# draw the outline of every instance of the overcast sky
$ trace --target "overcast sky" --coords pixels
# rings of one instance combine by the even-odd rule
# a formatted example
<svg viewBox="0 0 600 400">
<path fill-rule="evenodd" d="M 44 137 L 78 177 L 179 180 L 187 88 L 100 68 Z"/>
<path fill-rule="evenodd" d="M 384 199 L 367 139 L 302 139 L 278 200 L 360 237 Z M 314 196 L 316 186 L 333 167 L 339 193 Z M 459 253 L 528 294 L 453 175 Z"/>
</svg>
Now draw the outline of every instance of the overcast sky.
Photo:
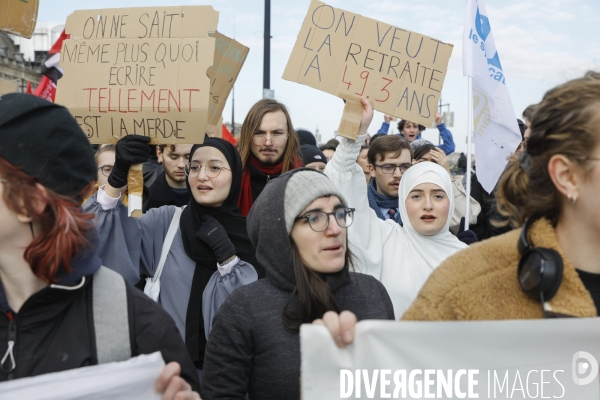
<svg viewBox="0 0 600 400">
<path fill-rule="evenodd" d="M 486 7 L 517 117 L 527 105 L 538 102 L 546 90 L 565 80 L 579 76 L 589 69 L 600 70 L 600 0 L 486 0 Z M 462 35 L 466 2 L 462 0 L 399 1 L 385 0 L 360 1 L 356 0 L 327 0 L 327 4 L 423 34 L 455 45 L 442 93 L 442 99 L 456 115 L 452 131 L 459 151 L 466 151 L 467 103 L 467 79 L 462 76 Z M 57 1 L 41 0 L 37 21 L 52 22 L 64 22 L 69 14 L 77 9 L 86 9 L 178 5 L 211 5 L 220 12 L 218 30 L 250 48 L 250 53 L 235 85 L 235 122 L 241 122 L 252 105 L 262 97 L 264 9 L 264 0 L 181 0 L 179 4 L 163 0 L 63 0 Z M 314 132 L 317 125 L 325 141 L 332 137 L 339 124 L 343 108 L 343 101 L 332 95 L 281 78 L 311 0 L 271 0 L 271 89 L 275 90 L 276 99 L 288 105 L 295 128 L 305 128 Z M 377 112 L 369 131 L 375 133 L 384 117 Z M 223 114 L 224 121 L 231 121 L 231 95 Z M 437 130 L 428 129 L 423 136 L 437 143 Z"/>
</svg>

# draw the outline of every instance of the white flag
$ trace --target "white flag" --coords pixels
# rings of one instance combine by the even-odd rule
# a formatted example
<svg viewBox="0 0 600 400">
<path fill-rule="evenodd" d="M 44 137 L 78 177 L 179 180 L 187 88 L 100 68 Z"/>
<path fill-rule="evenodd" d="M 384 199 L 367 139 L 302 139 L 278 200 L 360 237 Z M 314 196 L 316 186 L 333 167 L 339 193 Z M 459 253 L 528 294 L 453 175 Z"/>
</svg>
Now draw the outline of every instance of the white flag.
<svg viewBox="0 0 600 400">
<path fill-rule="evenodd" d="M 506 165 L 508 157 L 517 149 L 522 139 L 506 83 L 498 52 L 495 45 L 489 21 L 483 0 L 467 0 L 467 10 L 463 38 L 463 75 L 472 77 L 473 115 L 473 128 L 475 135 L 476 167 L 478 180 L 487 192 L 491 192 L 494 188 Z"/>
</svg>

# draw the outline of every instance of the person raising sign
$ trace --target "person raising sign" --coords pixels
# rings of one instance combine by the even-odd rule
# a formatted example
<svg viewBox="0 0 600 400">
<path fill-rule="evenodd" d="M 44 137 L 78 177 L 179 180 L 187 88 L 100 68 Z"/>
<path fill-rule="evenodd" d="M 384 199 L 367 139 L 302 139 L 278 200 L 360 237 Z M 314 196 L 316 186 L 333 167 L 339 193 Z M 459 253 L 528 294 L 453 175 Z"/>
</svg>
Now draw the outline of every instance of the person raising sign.
<svg viewBox="0 0 600 400">
<path fill-rule="evenodd" d="M 373 276 L 384 284 L 394 305 L 394 312 L 400 316 L 408 308 L 431 273 L 447 258 L 467 246 L 449 232 L 449 227 L 454 207 L 454 199 L 452 185 L 448 172 L 440 165 L 430 162 L 424 162 L 407 168 L 399 181 L 397 205 L 401 223 L 391 219 L 381 220 L 370 207 L 362 170 L 355 161 L 365 138 L 365 134 L 373 116 L 373 107 L 364 97 L 362 101 L 364 109 L 356 141 L 342 137 L 333 159 L 328 163 L 325 172 L 340 191 L 356 209 L 354 222 L 348 231 L 351 248 L 357 257 L 359 271 Z M 401 168 L 404 164 L 397 164 L 391 168 Z M 381 137 L 371 146 L 376 146 Z M 409 161 L 411 150 L 407 150 Z"/>
<path fill-rule="evenodd" d="M 206 338 L 216 307 L 211 304 L 215 298 L 215 283 L 228 286 L 229 293 L 239 286 L 255 280 L 265 274 L 255 257 L 255 251 L 248 237 L 245 218 L 240 213 L 237 204 L 242 176 L 240 155 L 232 144 L 220 138 L 206 138 L 202 144 L 193 146 L 185 169 L 187 185 L 192 197 L 183 210 L 170 205 L 151 209 L 140 218 L 128 218 L 126 207 L 119 201 L 120 195 L 119 187 L 124 185 L 131 164 L 142 162 L 149 157 L 147 137 L 131 135 L 120 139 L 117 145 L 117 161 L 107 183 L 86 203 L 86 208 L 96 214 L 97 224 L 101 239 L 98 246 L 98 253 L 105 263 L 111 260 L 120 261 L 123 272 L 139 281 L 140 275 L 160 280 L 160 295 L 157 300 L 172 317 L 198 369 L 202 369 Z M 164 246 L 173 222 L 175 228 L 172 232 L 170 245 Z M 165 257 L 160 268 L 163 251 L 167 252 Z"/>
<path fill-rule="evenodd" d="M 524 152 L 513 155 L 498 187 L 497 197 L 500 210 L 517 229 L 487 240 L 451 257 L 432 274 L 413 303 L 403 316 L 402 320 L 500 320 L 569 317 L 598 317 L 600 309 L 600 266 L 597 255 L 600 220 L 598 213 L 598 193 L 600 189 L 600 74 L 589 71 L 584 77 L 569 81 L 548 91 L 531 116 L 531 134 Z M 330 313 L 317 323 L 327 325 L 336 337 L 345 332 L 343 344 L 350 342 L 356 319 L 348 313 L 341 315 Z"/>
</svg>

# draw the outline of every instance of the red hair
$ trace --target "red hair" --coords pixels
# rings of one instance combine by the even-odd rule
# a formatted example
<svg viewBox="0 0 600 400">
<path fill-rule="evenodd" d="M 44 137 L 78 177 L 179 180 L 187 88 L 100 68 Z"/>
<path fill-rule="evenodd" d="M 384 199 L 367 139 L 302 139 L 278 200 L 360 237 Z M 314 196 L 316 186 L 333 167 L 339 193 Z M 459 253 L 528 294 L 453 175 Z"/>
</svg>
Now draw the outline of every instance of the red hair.
<svg viewBox="0 0 600 400">
<path fill-rule="evenodd" d="M 56 282 L 56 275 L 61 267 L 69 274 L 71 270 L 71 259 L 85 246 L 89 244 L 86 233 L 94 227 L 90 221 L 94 218 L 94 214 L 87 214 L 82 212 L 80 199 L 58 194 L 50 189 L 41 190 L 36 180 L 21 170 L 0 157 L 0 176 L 8 181 L 3 192 L 3 199 L 9 209 L 13 212 L 30 216 L 34 222 L 40 225 L 41 229 L 25 250 L 24 258 L 29 264 L 34 274 L 48 284 Z M 81 196 L 89 193 L 92 183 L 82 191 Z"/>
</svg>

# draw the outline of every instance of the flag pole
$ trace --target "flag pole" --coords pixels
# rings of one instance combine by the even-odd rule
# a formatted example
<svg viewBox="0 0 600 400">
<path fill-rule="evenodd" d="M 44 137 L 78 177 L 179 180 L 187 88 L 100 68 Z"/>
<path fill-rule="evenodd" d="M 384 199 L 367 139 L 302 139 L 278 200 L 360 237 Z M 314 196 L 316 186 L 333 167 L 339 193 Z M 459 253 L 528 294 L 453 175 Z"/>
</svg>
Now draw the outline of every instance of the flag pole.
<svg viewBox="0 0 600 400">
<path fill-rule="evenodd" d="M 465 223 L 465 230 L 469 230 L 470 214 L 470 202 L 471 184 L 472 152 L 473 123 L 473 110 L 472 81 L 472 77 L 468 75 L 468 131 L 467 142 L 468 146 L 467 153 L 467 159 L 466 180 L 466 194 L 467 202 L 466 200 Z"/>
</svg>

